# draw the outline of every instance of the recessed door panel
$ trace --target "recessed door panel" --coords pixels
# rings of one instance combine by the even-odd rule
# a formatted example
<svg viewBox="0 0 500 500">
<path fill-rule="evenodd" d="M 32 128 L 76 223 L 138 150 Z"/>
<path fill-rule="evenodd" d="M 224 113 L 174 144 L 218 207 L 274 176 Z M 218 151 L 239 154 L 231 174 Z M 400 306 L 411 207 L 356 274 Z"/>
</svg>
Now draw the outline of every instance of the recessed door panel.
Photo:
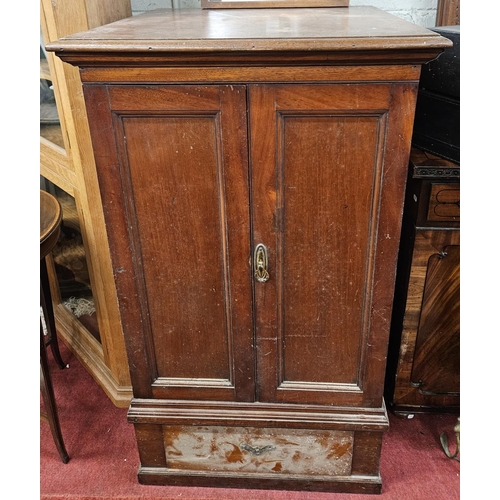
<svg viewBox="0 0 500 500">
<path fill-rule="evenodd" d="M 281 115 L 279 126 L 281 143 L 278 180 L 279 199 L 282 209 L 280 230 L 277 234 L 277 284 L 281 298 L 278 313 L 281 322 L 278 333 L 281 341 L 278 348 L 282 359 L 281 385 L 326 384 L 338 384 L 359 385 L 360 350 L 362 335 L 366 330 L 364 308 L 370 278 L 367 274 L 370 252 L 373 246 L 371 217 L 375 182 L 381 176 L 376 153 L 379 136 L 380 116 L 326 116 L 305 114 L 296 116 Z"/>
<path fill-rule="evenodd" d="M 228 264 L 224 244 L 227 234 L 226 221 L 219 216 L 226 210 L 217 140 L 217 115 L 205 116 L 156 116 L 121 116 L 127 148 L 127 158 L 131 187 L 135 200 L 136 227 L 141 253 L 141 260 L 151 332 L 155 351 L 158 378 L 196 378 L 230 380 L 229 333 L 230 303 L 227 299 Z"/>
</svg>

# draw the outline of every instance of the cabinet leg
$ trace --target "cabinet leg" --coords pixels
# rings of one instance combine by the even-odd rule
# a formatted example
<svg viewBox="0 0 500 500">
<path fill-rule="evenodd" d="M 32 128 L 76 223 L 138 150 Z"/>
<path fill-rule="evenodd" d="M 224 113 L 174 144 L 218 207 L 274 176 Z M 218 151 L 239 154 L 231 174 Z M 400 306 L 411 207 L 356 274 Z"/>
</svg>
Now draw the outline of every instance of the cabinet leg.
<svg viewBox="0 0 500 500">
<path fill-rule="evenodd" d="M 40 322 L 40 335 L 41 339 L 40 346 L 40 388 L 46 412 L 47 413 L 40 415 L 48 421 L 54 441 L 60 456 L 63 463 L 68 463 L 69 457 L 64 444 L 59 421 L 58 413 L 53 389 L 51 376 L 48 363 L 42 323 Z"/>
<path fill-rule="evenodd" d="M 49 282 L 46 262 L 45 258 L 40 260 L 40 301 L 47 332 L 47 339 L 44 344 L 50 345 L 55 360 L 60 369 L 68 368 L 69 366 L 62 359 L 59 349 L 56 327 Z"/>
</svg>

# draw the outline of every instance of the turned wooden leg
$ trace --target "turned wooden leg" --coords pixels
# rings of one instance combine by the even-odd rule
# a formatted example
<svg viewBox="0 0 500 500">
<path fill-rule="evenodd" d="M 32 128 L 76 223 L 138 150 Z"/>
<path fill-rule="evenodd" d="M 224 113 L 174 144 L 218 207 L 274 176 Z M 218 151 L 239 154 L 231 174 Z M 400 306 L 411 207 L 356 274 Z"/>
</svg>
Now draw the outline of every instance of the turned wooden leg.
<svg viewBox="0 0 500 500">
<path fill-rule="evenodd" d="M 47 334 L 47 340 L 44 345 L 50 345 L 51 347 L 54 358 L 60 369 L 68 368 L 69 366 L 62 359 L 59 349 L 55 320 L 51 296 L 46 261 L 44 257 L 40 261 L 40 302 L 44 317 Z"/>
<path fill-rule="evenodd" d="M 58 451 L 63 462 L 66 464 L 70 459 L 65 447 L 60 426 L 58 414 L 47 357 L 42 323 L 40 322 L 40 335 L 41 339 L 40 346 L 40 387 L 45 409 L 45 413 L 41 413 L 41 417 L 49 423 L 52 435 Z"/>
</svg>

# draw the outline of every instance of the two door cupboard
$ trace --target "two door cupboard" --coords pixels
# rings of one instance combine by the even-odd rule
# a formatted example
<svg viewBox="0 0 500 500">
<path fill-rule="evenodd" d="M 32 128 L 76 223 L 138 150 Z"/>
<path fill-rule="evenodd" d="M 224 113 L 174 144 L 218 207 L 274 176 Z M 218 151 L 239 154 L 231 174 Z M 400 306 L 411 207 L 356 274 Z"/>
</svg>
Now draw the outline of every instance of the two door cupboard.
<svg viewBox="0 0 500 500">
<path fill-rule="evenodd" d="M 315 8 L 311 9 L 193 10 L 151 12 L 96 30 L 68 37 L 48 46 L 64 60 L 80 67 L 113 263 L 134 394 L 127 418 L 135 427 L 141 463 L 138 477 L 142 483 L 370 492 L 380 492 L 379 460 L 383 433 L 389 426 L 382 395 L 404 192 L 420 66 L 451 44 L 441 36 L 372 8 Z"/>
</svg>

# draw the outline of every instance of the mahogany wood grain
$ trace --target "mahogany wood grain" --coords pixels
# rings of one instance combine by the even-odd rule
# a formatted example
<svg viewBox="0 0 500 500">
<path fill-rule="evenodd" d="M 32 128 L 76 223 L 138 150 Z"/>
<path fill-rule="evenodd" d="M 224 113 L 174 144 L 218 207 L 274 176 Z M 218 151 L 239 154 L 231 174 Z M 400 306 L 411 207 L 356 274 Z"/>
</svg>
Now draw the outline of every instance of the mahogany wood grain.
<svg viewBox="0 0 500 500">
<path fill-rule="evenodd" d="M 267 8 L 291 8 L 332 7 L 345 7 L 349 6 L 349 0 L 235 0 L 201 0 L 201 9 L 244 9 Z"/>
<path fill-rule="evenodd" d="M 329 476 L 313 477 L 304 475 L 300 476 L 288 474 L 275 475 L 275 473 L 265 475 L 255 476 L 225 472 L 212 472 L 208 475 L 204 472 L 173 470 L 167 468 L 147 467 L 140 466 L 138 474 L 140 484 L 155 485 L 215 487 L 251 489 L 290 490 L 325 492 L 331 492 L 333 488 L 336 493 L 381 494 L 382 484 L 380 476 L 355 475 L 335 477 Z"/>
<path fill-rule="evenodd" d="M 446 183 L 441 183 L 432 183 L 431 188 L 427 219 L 429 221 L 438 222 L 454 222 L 460 220 L 460 191 L 459 186 Z"/>
<path fill-rule="evenodd" d="M 138 445 L 138 447 L 140 462 L 144 467 L 167 467 L 167 463 L 161 426 L 149 424 L 151 423 L 143 424 L 137 423 L 134 427 L 135 434 Z"/>
<path fill-rule="evenodd" d="M 336 81 L 340 82 L 381 81 L 419 80 L 420 66 L 398 66 L 394 65 L 372 66 L 305 66 L 301 65 L 273 67 L 248 67 L 236 66 L 211 68 L 210 67 L 192 66 L 170 68 L 166 67 L 124 68 L 114 68 L 87 67 L 82 69 L 81 74 L 82 81 L 87 82 L 130 83 L 162 83 L 166 81 L 175 81 L 179 83 L 202 83 L 206 84 L 234 82 L 239 83 L 255 82 L 266 83 L 272 83 L 284 81 L 301 83 L 328 82 Z"/>
<path fill-rule="evenodd" d="M 460 391 L 460 247 L 456 245 L 450 245 L 442 248 L 440 255 L 434 254 L 429 258 L 418 331 L 415 346 L 415 355 L 413 361 L 411 383 L 419 386 L 420 390 L 426 394 L 447 394 L 458 395 Z"/>
<path fill-rule="evenodd" d="M 218 59 L 217 68 L 235 68 L 237 72 L 242 64 L 248 67 L 270 66 L 277 67 L 299 64 L 303 66 L 312 65 L 344 66 L 351 65 L 387 65 L 408 64 L 419 66 L 435 58 L 447 46 L 434 46 L 434 40 L 429 40 L 427 45 L 421 46 L 422 38 L 415 37 L 403 47 L 390 39 L 380 41 L 392 47 L 387 54 L 369 42 L 363 45 L 354 38 L 349 48 L 341 47 L 336 40 L 311 39 L 302 44 L 297 43 L 291 46 L 281 41 L 276 42 L 277 47 L 276 51 L 266 52 L 264 42 L 250 40 L 235 51 L 235 42 L 219 44 L 207 47 L 200 47 L 190 52 L 180 51 L 177 43 L 173 43 L 171 47 L 163 48 L 148 44 L 127 55 L 119 54 L 119 44 L 109 43 L 108 54 L 96 52 L 89 56 L 76 52 L 68 52 L 72 45 L 68 43 L 67 53 L 52 44 L 48 47 L 59 52 L 56 54 L 70 64 L 80 64 L 85 67 L 99 68 L 106 67 L 107 55 L 113 54 L 113 68 L 129 68 L 131 59 L 135 61 L 134 67 L 155 69 L 167 66 L 179 67 L 189 70 L 196 66 L 211 67 L 215 55 Z M 244 51 L 249 42 L 256 48 L 249 51 Z M 79 47 L 76 41 L 74 47 Z M 199 79 L 196 83 L 203 83 Z"/>
<path fill-rule="evenodd" d="M 460 291 L 460 165 L 420 150 L 414 147 L 411 153 L 396 286 L 394 312 L 392 320 L 388 367 L 386 379 L 386 398 L 392 411 L 398 414 L 433 411 L 444 412 L 458 412 L 460 405 Z"/>
<path fill-rule="evenodd" d="M 129 420 L 134 423 L 153 423 L 158 425 L 167 424 L 181 425 L 186 422 L 196 425 L 232 425 L 262 427 L 282 427 L 302 429 L 360 430 L 364 431 L 381 432 L 388 430 L 388 422 L 385 404 L 378 408 L 354 407 L 346 407 L 327 405 L 308 405 L 293 403 L 267 403 L 255 402 L 251 403 L 223 401 L 200 401 L 134 398 L 131 403 L 128 415 Z"/>
<path fill-rule="evenodd" d="M 254 400 L 251 311 L 248 307 L 251 293 L 250 269 L 247 255 L 250 251 L 249 232 L 248 174 L 245 127 L 246 92 L 244 87 L 177 87 L 115 87 L 103 92 L 102 100 L 109 98 L 110 106 L 105 121 L 116 128 L 124 139 L 114 146 L 121 169 L 122 187 L 126 197 L 127 213 L 116 213 L 126 227 L 134 253 L 132 267 L 136 272 L 122 277 L 131 302 L 126 314 L 145 334 L 141 352 L 148 353 L 154 392 L 157 397 L 204 398 Z M 126 264 L 119 264 L 119 275 L 128 274 Z M 236 135 L 230 133 L 235 127 L 243 132 Z M 92 87 L 91 94 L 97 96 L 100 91 Z M 102 175 L 103 184 L 109 182 L 109 177 Z M 111 159 L 103 150 L 105 163 Z M 95 144 L 99 155 L 102 146 Z M 102 173 L 105 164 L 98 164 Z"/>
<path fill-rule="evenodd" d="M 459 254 L 460 234 L 458 230 L 439 231 L 430 229 L 418 231 L 415 238 L 415 247 L 409 283 L 405 317 L 401 340 L 401 344 L 404 348 L 398 362 L 397 383 L 394 393 L 394 406 L 401 411 L 406 407 L 416 410 L 419 406 L 431 408 L 434 406 L 439 408 L 456 407 L 459 400 L 459 314 Z M 425 378 L 430 386 L 430 391 L 420 386 L 419 381 Z M 442 252 L 449 252 L 449 256 L 442 258 Z M 432 391 L 433 386 L 437 388 L 440 384 L 441 389 Z M 430 294 L 435 300 L 428 301 Z M 417 365 L 413 373 L 415 361 Z M 423 374 L 429 372 L 430 377 Z"/>
<path fill-rule="evenodd" d="M 382 434 L 388 427 L 383 386 L 404 193 L 420 64 L 435 57 L 451 42 L 438 35 L 372 8 L 316 9 L 194 10 L 149 13 L 61 40 L 48 46 L 64 60 L 80 67 L 82 77 L 134 391 L 128 417 L 136 427 L 141 463 L 138 481 L 149 484 L 176 484 L 380 493 L 379 466 Z M 223 435 L 270 435 L 276 441 L 280 428 L 308 447 L 309 438 L 327 432 L 331 449 L 342 450 L 348 435 L 352 460 L 348 473 L 342 463 L 342 475 L 317 473 L 329 465 L 316 463 L 307 475 L 279 459 L 264 471 L 256 461 L 247 462 L 243 471 L 230 460 L 249 448 L 226 449 Z M 200 432 L 213 436 L 218 470 L 205 470 L 198 460 Z M 253 250 L 259 242 L 267 246 L 269 280 L 262 283 L 253 278 Z M 172 446 L 182 446 L 182 461 L 172 468 L 167 455 L 176 452 Z"/>
<path fill-rule="evenodd" d="M 372 298 L 372 280 L 378 219 L 385 216 L 379 212 L 383 168 L 381 153 L 391 129 L 386 124 L 390 103 L 391 86 L 252 86 L 250 96 L 250 123 L 255 139 L 252 143 L 252 174 L 254 246 L 261 242 L 269 246 L 271 281 L 255 285 L 257 344 L 260 400 L 337 404 L 362 404 L 365 383 L 361 369 L 369 334 L 368 321 Z M 390 295 L 384 305 L 390 310 Z M 386 152 L 385 162 L 390 162 L 390 155 Z M 414 92 L 406 95 L 414 99 Z"/>
<path fill-rule="evenodd" d="M 352 473 L 354 475 L 359 475 L 376 476 L 379 470 L 380 459 L 382 444 L 382 433 L 379 433 L 360 431 L 355 432 L 355 444 L 353 452 Z"/>
<path fill-rule="evenodd" d="M 449 26 L 460 25 L 460 0 L 439 0 L 438 2 L 436 18 L 436 26 Z"/>
<path fill-rule="evenodd" d="M 47 50 L 54 51 L 65 61 L 82 66 L 117 66 L 124 67 L 177 65 L 181 66 L 192 65 L 198 62 L 205 66 L 216 58 L 218 66 L 224 65 L 267 64 L 280 65 L 293 63 L 352 64 L 422 63 L 431 59 L 445 48 L 451 46 L 451 41 L 431 31 L 393 16 L 373 7 L 352 7 L 346 8 L 219 10 L 185 9 L 173 15 L 170 10 L 158 10 L 113 23 L 107 27 L 73 35 L 47 45 Z"/>
<path fill-rule="evenodd" d="M 406 39 L 422 36 L 421 45 L 430 39 L 438 46 L 442 46 L 443 42 L 438 35 L 420 26 L 403 20 L 374 7 L 364 6 L 345 9 L 316 8 L 312 9 L 254 9 L 243 11 L 232 10 L 211 12 L 198 9 L 182 9 L 182 12 L 173 13 L 168 9 L 159 9 L 118 21 L 101 28 L 67 36 L 50 46 L 53 51 L 56 45 L 67 48 L 79 43 L 78 52 L 87 52 L 94 46 L 96 50 L 102 52 L 108 49 L 106 44 L 111 41 L 121 44 L 121 51 L 132 52 L 136 46 L 145 46 L 147 42 L 156 43 L 166 49 L 170 43 L 176 40 L 184 42 L 185 50 L 191 50 L 212 42 L 227 46 L 231 40 L 241 44 L 247 39 L 266 41 L 271 49 L 276 50 L 275 41 L 281 39 L 288 43 L 297 44 L 302 43 L 309 44 L 312 38 L 338 40 L 339 47 L 348 47 L 351 38 L 360 37 L 364 42 L 372 38 L 372 46 L 380 45 L 378 38 L 394 37 L 393 44 L 405 45 Z M 305 38 L 305 43 L 296 39 Z M 257 48 L 246 46 L 246 50 Z"/>
</svg>

